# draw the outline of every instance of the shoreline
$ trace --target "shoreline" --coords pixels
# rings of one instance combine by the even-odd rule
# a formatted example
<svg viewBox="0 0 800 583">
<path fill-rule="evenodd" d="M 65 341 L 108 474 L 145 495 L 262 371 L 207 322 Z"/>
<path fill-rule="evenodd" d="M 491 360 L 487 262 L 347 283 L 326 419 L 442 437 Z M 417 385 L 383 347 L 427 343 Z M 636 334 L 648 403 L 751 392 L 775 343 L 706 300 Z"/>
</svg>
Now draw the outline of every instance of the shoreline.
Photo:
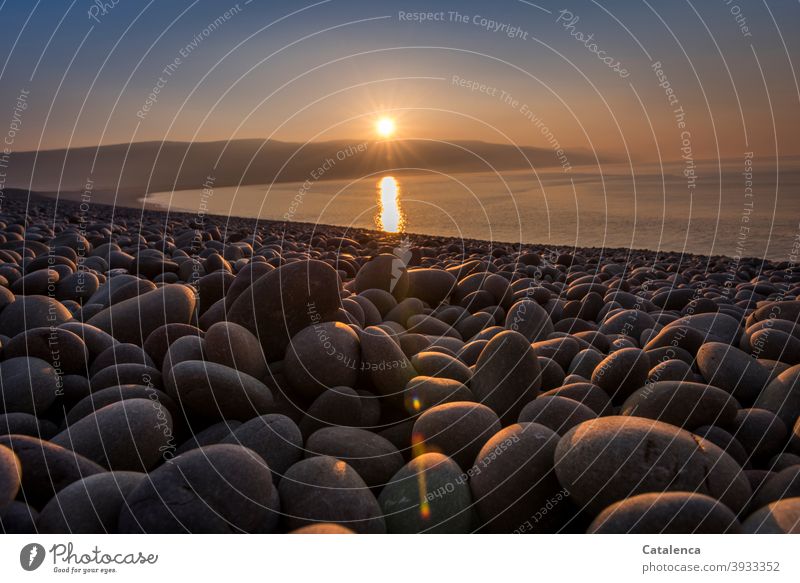
<svg viewBox="0 0 800 583">
<path fill-rule="evenodd" d="M 600 254 L 604 256 L 624 254 L 643 256 L 653 261 L 663 261 L 669 258 L 682 258 L 686 260 L 707 262 L 724 260 L 745 263 L 762 262 L 764 266 L 775 267 L 786 263 L 790 269 L 792 265 L 797 266 L 798 262 L 788 257 L 778 260 L 752 256 L 735 257 L 723 254 L 711 255 L 673 250 L 658 250 L 646 248 L 581 246 L 549 244 L 537 242 L 518 242 L 454 237 L 450 236 L 416 232 L 394 233 L 383 232 L 376 229 L 300 221 L 287 221 L 232 215 L 228 216 L 216 214 L 185 211 L 173 211 L 142 204 L 143 196 L 120 192 L 121 201 L 116 204 L 101 202 L 90 203 L 91 206 L 109 207 L 115 209 L 114 214 L 120 214 L 117 210 L 136 211 L 145 214 L 169 216 L 181 219 L 188 219 L 198 216 L 214 220 L 220 225 L 233 222 L 238 226 L 249 222 L 272 231 L 276 226 L 284 224 L 306 229 L 314 227 L 323 234 L 328 234 L 334 229 L 339 237 L 348 233 L 371 237 L 377 239 L 398 240 L 405 236 L 416 242 L 434 239 L 439 245 L 451 245 L 463 242 L 475 246 L 489 246 L 490 249 L 495 248 L 534 250 L 540 252 L 554 251 L 558 253 Z M 80 197 L 80 193 L 62 193 L 58 199 L 52 193 L 31 191 L 27 193 L 40 203 L 46 201 L 50 204 L 62 206 L 66 203 L 76 205 L 80 199 L 76 200 L 67 195 L 76 195 Z M 20 189 L 6 189 L 16 196 L 25 191 Z M 10 201 L 14 199 L 7 194 L 5 198 Z"/>
</svg>

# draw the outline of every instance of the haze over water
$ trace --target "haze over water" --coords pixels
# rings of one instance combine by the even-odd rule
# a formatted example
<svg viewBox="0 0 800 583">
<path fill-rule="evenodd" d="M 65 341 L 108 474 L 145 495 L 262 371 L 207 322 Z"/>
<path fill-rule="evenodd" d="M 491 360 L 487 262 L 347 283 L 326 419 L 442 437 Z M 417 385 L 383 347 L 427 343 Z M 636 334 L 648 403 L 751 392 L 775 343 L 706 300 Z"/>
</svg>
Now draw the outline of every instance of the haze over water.
<svg viewBox="0 0 800 583">
<path fill-rule="evenodd" d="M 569 175 L 559 171 L 509 172 L 502 175 L 486 174 L 443 175 L 438 173 L 410 175 L 396 172 L 343 181 L 318 181 L 306 192 L 299 183 L 216 188 L 211 195 L 198 190 L 152 193 L 145 198 L 148 205 L 178 211 L 253 217 L 262 219 L 299 221 L 400 232 L 561 246 L 628 247 L 703 254 L 786 259 L 793 252 L 800 214 L 800 169 L 783 167 L 778 178 L 774 169 L 753 172 L 752 196 L 748 196 L 743 166 L 723 165 L 721 178 L 716 164 L 699 164 L 695 191 L 691 195 L 680 165 L 665 166 L 663 173 L 656 165 L 638 169 L 633 181 L 628 165 L 605 165 L 602 175 L 577 168 Z"/>
</svg>

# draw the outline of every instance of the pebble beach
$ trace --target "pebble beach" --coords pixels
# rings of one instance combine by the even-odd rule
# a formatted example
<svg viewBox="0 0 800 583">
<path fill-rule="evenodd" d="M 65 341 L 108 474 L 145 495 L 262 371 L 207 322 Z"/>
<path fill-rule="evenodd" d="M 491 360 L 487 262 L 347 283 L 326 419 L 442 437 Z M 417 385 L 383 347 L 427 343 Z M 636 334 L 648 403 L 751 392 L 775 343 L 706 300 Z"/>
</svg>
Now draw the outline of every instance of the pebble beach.
<svg viewBox="0 0 800 583">
<path fill-rule="evenodd" d="M 0 212 L 0 530 L 11 533 L 800 533 L 800 270 L 794 257 L 773 261 L 622 249 L 548 247 L 352 229 L 310 224 L 165 212 L 9 196 Z"/>
</svg>

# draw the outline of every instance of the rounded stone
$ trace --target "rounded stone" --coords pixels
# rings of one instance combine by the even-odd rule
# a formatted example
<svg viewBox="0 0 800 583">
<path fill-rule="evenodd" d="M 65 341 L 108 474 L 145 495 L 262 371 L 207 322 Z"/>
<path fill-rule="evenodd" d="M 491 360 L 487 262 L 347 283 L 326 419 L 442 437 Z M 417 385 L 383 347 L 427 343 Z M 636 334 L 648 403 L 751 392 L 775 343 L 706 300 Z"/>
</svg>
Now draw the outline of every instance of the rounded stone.
<svg viewBox="0 0 800 583">
<path fill-rule="evenodd" d="M 273 486 L 270 470 L 258 455 L 243 447 L 227 444 L 218 444 L 192 450 L 180 455 L 150 473 L 127 498 L 127 503 L 122 506 L 119 521 L 119 532 L 124 533 L 195 533 L 220 534 L 255 531 L 263 522 L 266 516 Z"/>
<path fill-rule="evenodd" d="M 733 512 L 722 503 L 709 496 L 693 492 L 660 492 L 640 494 L 617 502 L 604 509 L 594 520 L 587 531 L 592 534 L 710 534 L 741 533 L 741 526 Z"/>
<path fill-rule="evenodd" d="M 777 473 L 769 475 L 757 491 L 752 502 L 752 508 L 757 509 L 782 499 L 800 497 L 800 465 L 795 465 L 782 470 Z"/>
<path fill-rule="evenodd" d="M 118 521 L 122 506 L 126 503 L 126 499 L 147 477 L 145 473 L 122 471 L 96 474 L 72 483 L 61 491 L 45 505 L 38 517 L 37 526 L 40 533 L 55 534 L 109 534 L 118 532 Z"/>
<path fill-rule="evenodd" d="M 660 381 L 643 387 L 626 399 L 620 410 L 620 415 L 626 415 L 653 419 L 691 430 L 701 426 L 717 424 L 724 425 L 734 420 L 739 408 L 738 403 L 725 391 L 713 386 L 690 382 L 672 381 Z"/>
<path fill-rule="evenodd" d="M 329 523 L 316 523 L 293 530 L 288 534 L 312 534 L 310 535 L 327 534 L 339 535 L 346 534 L 355 534 L 352 530 L 342 525 Z"/>
<path fill-rule="evenodd" d="M 477 403 L 455 402 L 435 406 L 422 413 L 414 424 L 412 438 L 414 444 L 421 454 L 427 451 L 439 452 L 449 456 L 465 471 L 472 466 L 478 453 L 487 441 L 502 428 L 499 418 L 490 408 Z"/>
<path fill-rule="evenodd" d="M 598 416 L 589 407 L 571 399 L 559 396 L 541 396 L 527 404 L 520 413 L 517 423 L 524 423 L 533 422 L 542 425 L 563 436 L 573 427 L 585 421 L 594 419 Z"/>
<path fill-rule="evenodd" d="M 409 275 L 402 257 L 384 253 L 373 258 L 362 266 L 356 275 L 355 282 L 356 293 L 360 293 L 370 289 L 378 289 L 391 293 L 396 299 L 400 300 L 406 297 L 409 286 Z"/>
<path fill-rule="evenodd" d="M 396 473 L 382 490 L 378 500 L 383 512 L 388 534 L 401 534 L 431 533 L 436 534 L 461 534 L 470 532 L 473 524 L 472 498 L 466 475 L 452 459 L 439 453 L 427 453 L 413 459 Z"/>
<path fill-rule="evenodd" d="M 38 518 L 38 512 L 23 502 L 15 500 L 4 506 L 0 506 L 0 532 L 7 534 L 38 534 L 39 530 L 37 529 L 36 522 Z"/>
<path fill-rule="evenodd" d="M 230 322 L 219 322 L 209 327 L 204 337 L 204 348 L 208 360 L 238 370 L 255 378 L 262 379 L 267 373 L 267 364 L 258 339 L 248 330 L 241 325 Z"/>
<path fill-rule="evenodd" d="M 733 436 L 742 444 L 753 461 L 764 461 L 780 451 L 785 446 L 788 436 L 788 431 L 786 426 L 780 418 L 770 411 L 758 408 L 751 408 L 738 411 L 734 419 L 729 422 L 728 427 Z"/>
<path fill-rule="evenodd" d="M 310 325 L 335 320 L 341 305 L 340 295 L 341 281 L 336 271 L 325 262 L 313 260 L 289 263 L 267 273 L 258 279 L 235 300 L 228 313 L 228 320 L 243 326 L 258 337 L 268 363 L 283 358 L 290 340 L 294 335 Z"/>
<path fill-rule="evenodd" d="M 317 523 L 336 523 L 361 534 L 382 534 L 387 531 L 380 507 L 372 492 L 355 470 L 345 462 L 328 456 L 318 456 L 303 460 L 293 465 L 286 473 L 280 484 L 279 491 L 287 528 L 291 531 Z"/>
<path fill-rule="evenodd" d="M 523 407 L 536 396 L 541 386 L 540 364 L 537 357 L 528 340 L 522 334 L 507 329 L 492 338 L 481 353 L 475 366 L 475 371 L 468 385 L 477 400 L 494 410 L 505 424 L 515 421 Z"/>
<path fill-rule="evenodd" d="M 407 384 L 404 397 L 406 411 L 411 414 L 420 413 L 440 404 L 455 402 L 471 402 L 475 400 L 473 395 L 466 385 L 454 379 L 425 376 L 421 375 L 414 378 Z"/>
<path fill-rule="evenodd" d="M 624 348 L 614 352 L 608 356 L 594 369 L 591 379 L 592 383 L 604 389 L 614 402 L 622 402 L 634 392 L 645 384 L 650 368 L 649 358 L 643 350 L 636 348 Z"/>
<path fill-rule="evenodd" d="M 258 380 L 244 373 L 219 364 L 201 361 L 183 361 L 173 366 L 167 376 L 166 385 L 167 393 L 189 412 L 207 419 L 229 419 L 245 421 L 269 411 L 273 403 L 273 398 L 269 388 Z"/>
<path fill-rule="evenodd" d="M 156 401 L 148 399 L 126 399 L 106 406 L 79 420 L 51 439 L 52 443 L 73 451 L 111 470 L 122 471 L 146 471 L 153 467 L 161 460 L 163 452 L 174 446 L 172 417 L 167 409 Z"/>
<path fill-rule="evenodd" d="M 27 503 L 40 509 L 56 493 L 70 484 L 85 477 L 106 471 L 103 467 L 74 452 L 54 444 L 33 437 L 17 435 L 0 436 L 0 446 L 5 446 L 15 453 L 21 464 L 21 491 Z"/>
<path fill-rule="evenodd" d="M 313 325 L 303 329 L 292 338 L 286 349 L 284 360 L 284 367 L 286 378 L 292 390 L 305 399 L 313 400 L 327 389 L 338 386 L 354 387 L 357 382 L 361 365 L 360 344 L 358 335 L 351 327 L 340 322 L 328 322 Z"/>
<path fill-rule="evenodd" d="M 781 373 L 769 383 L 755 401 L 754 407 L 765 409 L 775 413 L 784 423 L 788 427 L 792 427 L 800 415 L 800 365 L 796 365 Z"/>
<path fill-rule="evenodd" d="M 697 353 L 696 360 L 700 372 L 708 383 L 726 391 L 739 400 L 747 404 L 753 403 L 764 387 L 769 383 L 770 377 L 769 370 L 748 354 L 730 345 L 717 342 L 709 342 L 702 345 Z"/>
<path fill-rule="evenodd" d="M 603 416 L 609 414 L 612 409 L 611 401 L 605 391 L 599 387 L 588 382 L 578 382 L 566 384 L 555 389 L 542 393 L 541 397 L 550 396 L 557 396 L 569 398 L 586 406 L 599 416 Z"/>
<path fill-rule="evenodd" d="M 407 296 L 418 298 L 425 302 L 431 306 L 436 306 L 449 297 L 456 285 L 456 279 L 454 275 L 441 269 L 421 268 L 408 271 L 408 287 Z"/>
<path fill-rule="evenodd" d="M 152 332 L 161 326 L 171 323 L 190 323 L 196 302 L 194 294 L 190 287 L 179 284 L 169 284 L 155 290 L 113 304 L 90 319 L 88 323 L 110 334 L 118 341 L 132 343 L 141 346 Z"/>
<path fill-rule="evenodd" d="M 11 338 L 27 330 L 44 327 L 57 327 L 73 318 L 67 308 L 57 300 L 48 296 L 38 295 L 19 296 L 14 302 L 6 306 L 0 313 L 0 333 Z"/>
<path fill-rule="evenodd" d="M 267 414 L 250 420 L 240 425 L 222 439 L 220 443 L 234 444 L 249 448 L 260 456 L 266 462 L 272 473 L 272 479 L 277 484 L 289 468 L 303 457 L 303 439 L 299 427 L 289 418 L 280 414 Z"/>
<path fill-rule="evenodd" d="M 469 383 L 472 376 L 472 372 L 469 367 L 459 360 L 450 355 L 429 350 L 418 353 L 411 358 L 411 363 L 415 371 L 420 375 L 432 377 L 451 379 L 465 384 Z"/>
<path fill-rule="evenodd" d="M 60 380 L 56 371 L 49 363 L 38 358 L 16 357 L 0 362 L 0 393 L 2 397 L 2 407 L 1 412 L 6 413 L 20 412 L 38 415 L 47 410 L 55 401 L 60 391 L 59 386 Z"/>
<path fill-rule="evenodd" d="M 43 360 L 61 371 L 61 374 L 79 374 L 86 375 L 88 366 L 89 352 L 83 340 L 73 332 L 61 328 L 41 327 L 31 329 L 12 338 L 3 348 L 3 356 L 5 360 L 17 357 L 37 358 Z"/>
<path fill-rule="evenodd" d="M 751 496 L 749 481 L 735 460 L 715 445 L 684 430 L 662 422 L 637 417 L 611 416 L 581 423 L 563 437 L 556 448 L 555 467 L 560 483 L 570 492 L 576 503 L 593 512 L 598 512 L 615 502 L 640 493 L 673 491 L 689 491 L 708 495 L 721 501 L 735 512 L 742 510 Z"/>
<path fill-rule="evenodd" d="M 746 534 L 800 534 L 800 496 L 777 501 L 759 509 L 751 514 L 742 524 L 742 532 Z"/>
<path fill-rule="evenodd" d="M 99 354 L 93 361 L 89 371 L 91 376 L 93 376 L 102 370 L 106 368 L 123 364 L 137 364 L 156 369 L 155 363 L 140 346 L 128 343 L 117 343 Z"/>
<path fill-rule="evenodd" d="M 652 368 L 649 372 L 646 381 L 646 385 L 650 385 L 662 381 L 683 381 L 692 378 L 691 366 L 683 361 L 676 359 L 671 359 L 659 363 Z"/>
<path fill-rule="evenodd" d="M 393 444 L 379 435 L 363 429 L 348 427 L 327 427 L 317 431 L 308 438 L 305 446 L 307 458 L 314 456 L 330 456 L 344 461 L 355 470 L 368 486 L 377 490 L 386 484 L 403 465 L 404 461 L 402 456 Z"/>
<path fill-rule="evenodd" d="M 14 452 L 4 445 L 0 445 L 0 508 L 4 507 L 13 500 L 16 496 L 20 486 L 21 463 Z"/>
<path fill-rule="evenodd" d="M 520 333 L 531 343 L 546 340 L 548 336 L 554 332 L 553 324 L 548 313 L 536 302 L 532 300 L 524 299 L 512 305 L 508 312 L 505 319 L 505 328 Z"/>
<path fill-rule="evenodd" d="M 494 435 L 479 452 L 471 469 L 470 486 L 475 504 L 483 529 L 490 532 L 509 533 L 516 531 L 530 524 L 529 532 L 556 532 L 572 512 L 567 501 L 568 493 L 562 490 L 553 470 L 553 457 L 559 438 L 554 431 L 535 423 L 511 424 Z"/>
<path fill-rule="evenodd" d="M 401 400 L 403 392 L 408 383 L 417 373 L 400 347 L 383 329 L 376 327 L 370 327 L 358 331 L 361 350 L 361 364 L 362 373 L 369 381 L 373 392 L 386 397 L 392 397 L 396 400 Z"/>
</svg>

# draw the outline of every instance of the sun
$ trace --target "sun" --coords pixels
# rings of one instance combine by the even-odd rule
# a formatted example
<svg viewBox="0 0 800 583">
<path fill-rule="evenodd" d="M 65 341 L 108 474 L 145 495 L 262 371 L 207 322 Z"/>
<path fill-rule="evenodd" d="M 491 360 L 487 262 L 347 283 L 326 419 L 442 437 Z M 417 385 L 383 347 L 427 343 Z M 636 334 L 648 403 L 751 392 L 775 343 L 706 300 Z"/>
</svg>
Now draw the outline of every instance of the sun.
<svg viewBox="0 0 800 583">
<path fill-rule="evenodd" d="M 395 132 L 396 127 L 395 122 L 392 118 L 384 117 L 378 120 L 376 124 L 376 130 L 379 135 L 385 138 L 391 137 Z"/>
</svg>

